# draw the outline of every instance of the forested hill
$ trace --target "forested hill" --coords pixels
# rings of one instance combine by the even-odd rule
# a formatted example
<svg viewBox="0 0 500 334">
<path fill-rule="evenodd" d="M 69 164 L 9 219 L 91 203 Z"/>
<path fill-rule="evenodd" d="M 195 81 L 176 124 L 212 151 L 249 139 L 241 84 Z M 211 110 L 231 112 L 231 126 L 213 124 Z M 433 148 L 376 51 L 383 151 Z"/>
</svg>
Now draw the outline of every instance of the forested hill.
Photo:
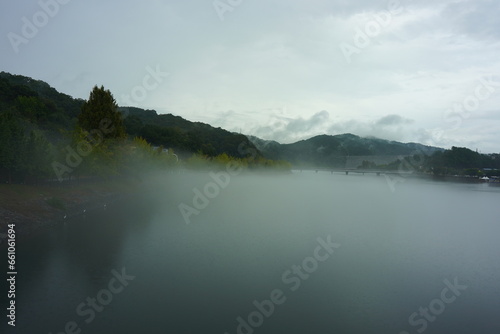
<svg viewBox="0 0 500 334">
<path fill-rule="evenodd" d="M 198 122 L 191 122 L 181 117 L 170 114 L 164 114 L 158 115 L 156 111 L 130 107 L 120 107 L 119 109 L 126 118 L 124 122 L 128 134 L 134 136 L 138 136 L 143 138 L 154 145 L 161 145 L 171 147 L 175 149 L 179 152 L 200 152 L 209 156 L 215 156 L 224 153 L 234 157 L 242 157 L 240 152 L 238 152 L 238 147 L 243 143 L 246 147 L 256 149 L 246 136 L 230 132 L 220 128 L 216 128 L 204 123 Z"/>
<path fill-rule="evenodd" d="M 374 138 L 365 138 L 350 134 L 342 134 L 340 135 L 321 135 L 289 144 L 281 144 L 277 142 L 263 140 L 256 137 L 248 137 L 266 157 L 272 159 L 283 159 L 291 162 L 296 165 L 324 167 L 344 167 L 348 163 L 347 159 L 350 157 L 364 157 L 373 159 L 377 159 L 381 162 L 391 163 L 400 156 L 408 156 L 417 153 L 431 155 L 435 152 L 444 150 L 440 148 L 414 143 L 404 143 Z"/>
<path fill-rule="evenodd" d="M 45 82 L 27 77 L 18 75 L 14 75 L 4 72 L 0 72 L 0 113 L 10 112 L 15 114 L 19 118 L 32 123 L 32 125 L 45 130 L 57 130 L 61 128 L 67 128 L 75 124 L 77 115 L 81 112 L 81 107 L 85 101 L 81 99 L 75 99 L 66 94 L 60 93 Z"/>
<path fill-rule="evenodd" d="M 286 163 L 265 160 L 247 137 L 205 124 L 186 120 L 180 117 L 171 115 L 158 115 L 155 111 L 129 107 L 118 107 L 111 91 L 101 86 L 92 88 L 89 100 L 76 99 L 57 91 L 45 82 L 27 77 L 0 72 L 0 182 L 36 182 L 46 180 L 88 177 L 106 177 L 140 172 L 146 169 L 177 167 L 193 168 L 211 163 L 223 164 L 232 160 L 250 168 L 268 167 L 275 168 L 288 168 Z"/>
<path fill-rule="evenodd" d="M 485 155 L 463 148 L 454 147 L 449 150 L 412 143 L 403 143 L 374 138 L 363 138 L 352 134 L 322 135 L 290 144 L 282 144 L 234 133 L 199 122 L 193 122 L 171 114 L 159 114 L 155 111 L 126 106 L 118 107 L 110 91 L 102 87 L 94 87 L 88 100 L 76 99 L 57 91 L 45 82 L 27 77 L 0 72 L 0 180 L 25 180 L 29 177 L 40 180 L 56 176 L 70 177 L 77 175 L 114 175 L 142 168 L 141 161 L 150 159 L 150 163 L 165 166 L 172 163 L 173 155 L 187 166 L 198 165 L 198 160 L 226 162 L 230 159 L 240 159 L 241 163 L 251 168 L 269 167 L 288 168 L 290 162 L 297 168 L 379 168 L 396 169 L 402 164 L 401 159 L 412 159 L 411 164 L 420 171 L 444 174 L 495 175 L 500 174 L 500 156 L 495 154 Z M 96 144 L 86 135 L 96 129 L 100 120 L 113 119 L 119 131 Z M 76 163 L 76 167 L 57 163 L 69 160 L 72 150 L 77 149 L 84 144 L 92 146 L 92 154 Z M 166 152 L 162 149 L 167 147 L 170 157 L 164 157 L 158 152 Z M 193 153 L 198 155 L 193 159 Z"/>
<path fill-rule="evenodd" d="M 12 102 L 21 96 L 32 96 L 37 97 L 43 101 L 54 104 L 58 108 L 67 116 L 71 119 L 75 117 L 80 113 L 82 104 L 84 103 L 84 99 L 76 99 L 68 95 L 59 92 L 44 81 L 32 79 L 32 78 L 19 75 L 14 75 L 4 72 L 0 72 L 0 92 L 2 100 L 1 102 Z"/>
<path fill-rule="evenodd" d="M 220 128 L 215 128 L 207 124 L 196 122 L 191 122 L 180 117 L 169 114 L 165 115 L 158 115 L 156 111 L 130 107 L 119 107 L 123 115 L 128 136 L 132 138 L 137 136 L 145 139 L 154 145 L 173 149 L 182 155 L 187 155 L 196 152 L 212 157 L 224 153 L 234 157 L 243 157 L 237 148 L 243 143 L 247 149 L 255 149 L 254 145 L 243 135 L 230 132 Z M 26 130 L 40 130 L 48 138 L 52 140 L 59 137 L 61 132 L 71 131 L 76 125 L 84 100 L 75 98 L 59 92 L 43 81 L 33 79 L 28 77 L 0 72 L 0 114 L 8 112 L 23 124 Z"/>
<path fill-rule="evenodd" d="M 440 175 L 500 176 L 500 154 L 481 154 L 467 148 L 453 147 L 449 150 L 415 143 L 404 143 L 374 138 L 365 138 L 350 134 L 342 134 L 333 136 L 322 135 L 289 144 L 281 144 L 275 141 L 269 141 L 250 136 L 250 140 L 256 145 L 265 158 L 290 161 L 296 168 L 342 168 L 383 169 L 396 170 L 403 167 L 422 172 Z"/>
</svg>

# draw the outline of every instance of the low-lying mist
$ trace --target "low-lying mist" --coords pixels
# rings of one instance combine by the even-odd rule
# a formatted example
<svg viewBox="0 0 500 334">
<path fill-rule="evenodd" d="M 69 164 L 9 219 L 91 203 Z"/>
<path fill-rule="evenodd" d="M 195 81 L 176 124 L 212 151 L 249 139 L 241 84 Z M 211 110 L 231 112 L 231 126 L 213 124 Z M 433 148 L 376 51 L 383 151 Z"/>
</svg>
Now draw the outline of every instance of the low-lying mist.
<svg viewBox="0 0 500 334">
<path fill-rule="evenodd" d="M 41 321 L 23 325 L 25 329 L 40 328 L 48 332 L 63 328 L 66 321 L 73 319 L 82 330 L 93 333 L 138 332 L 146 328 L 152 333 L 369 333 L 447 333 L 492 332 L 500 328 L 495 319 L 498 305 L 500 267 L 496 258 L 500 248 L 496 239 L 500 231 L 496 209 L 500 194 L 497 188 L 481 184 L 453 184 L 407 179 L 392 188 L 384 176 L 307 171 L 287 173 L 257 173 L 230 169 L 209 171 L 179 170 L 142 179 L 143 194 L 132 201 L 111 208 L 105 213 L 81 218 L 39 237 L 38 241 L 50 246 L 51 252 L 25 254 L 23 271 L 31 278 L 22 282 L 31 286 L 20 294 L 43 295 L 44 291 L 58 291 L 50 301 L 42 299 L 35 305 L 24 305 L 21 316 L 37 310 Z M 78 313 L 77 308 L 89 296 L 96 296 L 116 273 L 123 269 L 132 278 L 127 287 L 90 320 Z M 21 295 L 20 302 L 29 298 Z"/>
</svg>

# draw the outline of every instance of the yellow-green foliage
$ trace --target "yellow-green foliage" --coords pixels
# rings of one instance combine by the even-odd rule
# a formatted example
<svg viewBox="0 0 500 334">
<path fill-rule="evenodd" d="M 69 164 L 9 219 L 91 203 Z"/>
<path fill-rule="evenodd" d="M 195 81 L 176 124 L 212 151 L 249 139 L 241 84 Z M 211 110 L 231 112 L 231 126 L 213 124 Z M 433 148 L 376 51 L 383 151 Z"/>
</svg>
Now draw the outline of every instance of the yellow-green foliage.
<svg viewBox="0 0 500 334">
<path fill-rule="evenodd" d="M 112 139 L 104 140 L 100 135 L 92 134 L 78 127 L 74 132 L 73 130 L 70 146 L 74 151 L 78 152 L 78 156 L 81 158 L 81 162 L 76 166 L 74 171 L 78 177 L 78 175 L 112 176 L 117 174 L 119 165 L 116 157 L 120 147 L 121 143 Z"/>
<path fill-rule="evenodd" d="M 155 154 L 154 150 L 150 144 L 144 139 L 140 137 L 135 137 L 132 142 L 132 146 L 130 148 L 131 152 L 131 156 L 133 160 L 133 161 L 142 162 L 152 160 Z"/>
<path fill-rule="evenodd" d="M 218 170 L 225 169 L 230 164 L 236 165 L 248 170 L 289 171 L 290 171 L 292 166 L 289 162 L 281 160 L 277 161 L 263 158 L 261 157 L 255 158 L 251 157 L 243 158 L 235 158 L 224 153 L 212 158 L 205 155 L 199 154 L 193 154 L 185 163 L 185 167 L 189 169 L 214 169 Z"/>
<path fill-rule="evenodd" d="M 286 171 L 290 171 L 292 167 L 292 165 L 288 162 L 284 160 L 274 160 L 268 159 L 261 157 L 259 157 L 255 159 L 250 159 L 247 161 L 249 168 L 259 170 L 267 170 Z"/>
<path fill-rule="evenodd" d="M 209 158 L 206 156 L 202 154 L 193 154 L 192 156 L 185 161 L 184 166 L 189 169 L 203 169 L 207 168 L 210 164 Z"/>
<path fill-rule="evenodd" d="M 220 167 L 224 167 L 234 159 L 225 153 L 223 153 L 213 158 L 212 160 L 214 164 L 220 166 Z"/>
<path fill-rule="evenodd" d="M 169 148 L 168 152 L 164 152 L 161 146 L 155 149 L 144 138 L 136 137 L 125 149 L 127 156 L 124 160 L 126 167 L 137 170 L 137 172 L 150 170 L 171 168 L 176 166 L 178 159 L 173 150 Z"/>
<path fill-rule="evenodd" d="M 106 177 L 116 175 L 135 175 L 160 170 L 167 170 L 182 166 L 189 169 L 202 170 L 224 170 L 231 164 L 238 166 L 245 170 L 261 170 L 288 171 L 292 168 L 288 162 L 271 160 L 260 157 L 236 158 L 224 153 L 214 157 L 210 157 L 200 153 L 194 154 L 187 160 L 180 162 L 172 149 L 164 150 L 162 146 L 155 148 L 143 138 L 137 137 L 132 140 L 104 139 L 97 140 L 88 136 L 88 132 L 78 129 L 73 134 L 72 147 L 88 147 L 88 154 L 82 158 L 82 162 L 75 170 L 75 177 L 92 175 Z"/>
</svg>

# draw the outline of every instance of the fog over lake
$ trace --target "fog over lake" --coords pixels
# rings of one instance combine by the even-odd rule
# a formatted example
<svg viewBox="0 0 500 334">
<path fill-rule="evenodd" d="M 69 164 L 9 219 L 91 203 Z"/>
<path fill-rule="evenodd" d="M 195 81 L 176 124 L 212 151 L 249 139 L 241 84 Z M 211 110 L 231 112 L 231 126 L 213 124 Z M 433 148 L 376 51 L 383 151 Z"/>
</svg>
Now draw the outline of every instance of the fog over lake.
<svg viewBox="0 0 500 334">
<path fill-rule="evenodd" d="M 327 172 L 296 171 L 286 175 L 257 175 L 249 173 L 230 177 L 222 188 L 214 188 L 215 182 L 208 172 L 169 174 L 148 195 L 72 219 L 53 227 L 43 229 L 26 240 L 18 240 L 18 274 L 17 281 L 18 333 L 137 333 L 230 333 L 374 333 L 498 333 L 500 304 L 499 219 L 500 188 L 481 184 L 458 184 L 408 179 L 391 187 L 384 176 L 331 174 Z M 203 205 L 195 207 L 192 198 L 206 190 L 212 191 Z M 182 203 L 194 210 L 187 223 L 179 207 Z"/>
</svg>

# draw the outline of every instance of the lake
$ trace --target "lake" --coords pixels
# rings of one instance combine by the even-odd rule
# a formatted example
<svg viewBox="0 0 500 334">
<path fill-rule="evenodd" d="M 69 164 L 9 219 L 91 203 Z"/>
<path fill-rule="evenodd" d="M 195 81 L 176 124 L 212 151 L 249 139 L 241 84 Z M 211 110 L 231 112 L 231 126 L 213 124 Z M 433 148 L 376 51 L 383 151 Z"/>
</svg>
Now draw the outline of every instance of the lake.
<svg viewBox="0 0 500 334">
<path fill-rule="evenodd" d="M 500 189 L 481 184 L 457 184 L 407 179 L 391 187 L 384 176 L 297 172 L 287 175 L 210 175 L 206 173 L 168 174 L 150 193 L 136 200 L 123 202 L 40 231 L 28 238 L 17 240 L 18 273 L 16 291 L 17 318 L 15 331 L 2 323 L 2 333 L 229 333 L 375 333 L 498 333 L 500 305 L 500 244 L 498 240 L 500 233 Z M 3 281 L 2 291 L 8 290 Z"/>
</svg>

